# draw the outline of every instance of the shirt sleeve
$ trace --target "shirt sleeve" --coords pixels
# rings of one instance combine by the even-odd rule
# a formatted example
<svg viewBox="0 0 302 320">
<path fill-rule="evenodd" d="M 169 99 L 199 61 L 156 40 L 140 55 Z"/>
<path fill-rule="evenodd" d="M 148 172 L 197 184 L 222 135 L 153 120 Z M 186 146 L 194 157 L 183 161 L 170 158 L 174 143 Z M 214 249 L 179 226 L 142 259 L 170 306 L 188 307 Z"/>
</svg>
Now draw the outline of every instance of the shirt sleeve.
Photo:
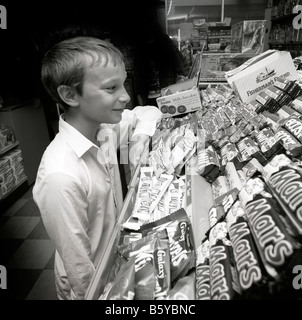
<svg viewBox="0 0 302 320">
<path fill-rule="evenodd" d="M 144 134 L 152 137 L 155 132 L 157 123 L 159 122 L 162 117 L 162 113 L 157 107 L 153 106 L 138 106 L 131 110 L 127 110 L 129 109 L 124 110 L 122 120 L 119 124 L 115 129 L 119 130 L 119 144 L 120 146 L 127 143 L 131 137 L 140 134 Z"/>
<path fill-rule="evenodd" d="M 87 205 L 84 189 L 76 178 L 64 173 L 53 173 L 48 175 L 39 184 L 39 188 L 34 193 L 34 198 L 40 210 L 42 219 L 49 237 L 54 241 L 57 250 L 63 262 L 69 284 L 73 292 L 76 299 L 84 299 L 84 296 L 93 276 L 95 269 L 90 257 L 91 249 L 91 244 L 87 232 L 88 228 Z"/>
</svg>

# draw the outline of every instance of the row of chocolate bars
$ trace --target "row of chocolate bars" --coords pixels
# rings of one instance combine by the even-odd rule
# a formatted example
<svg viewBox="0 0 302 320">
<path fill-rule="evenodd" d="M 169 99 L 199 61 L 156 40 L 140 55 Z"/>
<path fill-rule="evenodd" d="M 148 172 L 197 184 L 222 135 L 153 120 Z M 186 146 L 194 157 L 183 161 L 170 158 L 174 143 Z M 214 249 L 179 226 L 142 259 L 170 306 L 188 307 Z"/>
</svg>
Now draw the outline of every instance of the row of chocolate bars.
<svg viewBox="0 0 302 320">
<path fill-rule="evenodd" d="M 269 298 L 292 294 L 291 276 L 293 266 L 301 261 L 301 244 L 299 224 L 302 223 L 296 185 L 301 177 L 298 161 L 302 153 L 302 144 L 296 124 L 300 122 L 299 103 L 299 97 L 293 98 L 290 103 L 279 108 L 272 113 L 267 110 L 260 111 L 249 104 L 243 104 L 229 88 L 222 85 L 202 92 L 204 106 L 200 111 L 177 118 L 162 119 L 155 136 L 150 154 L 150 167 L 143 167 L 137 193 L 137 200 L 134 207 L 134 213 L 140 213 L 124 226 L 125 230 L 120 242 L 117 260 L 112 268 L 108 283 L 100 299 L 220 299 Z M 183 207 L 172 213 L 161 209 L 162 217 L 155 221 L 150 220 L 150 212 L 165 195 L 163 188 L 169 190 L 168 181 L 182 180 L 185 166 L 194 156 L 197 160 L 197 173 L 210 182 L 213 189 L 214 204 L 209 213 L 210 228 L 199 247 L 194 249 L 191 221 Z M 291 185 L 283 178 L 285 188 L 277 184 L 279 195 L 272 189 L 271 178 L 281 172 L 289 168 L 296 171 L 296 178 Z M 152 195 L 154 180 L 159 187 L 156 202 Z M 279 200 L 283 197 L 287 197 L 283 204 Z M 294 127 L 290 122 L 295 121 Z"/>
<path fill-rule="evenodd" d="M 204 137 L 204 144 L 210 145 L 199 152 L 199 173 L 212 183 L 214 204 L 209 213 L 210 228 L 200 246 L 196 251 L 197 258 L 196 269 L 196 299 L 246 299 L 301 298 L 298 288 L 294 286 L 294 268 L 301 264 L 302 254 L 301 244 L 302 236 L 302 199 L 301 195 L 302 179 L 302 165 L 300 160 L 302 152 L 302 110 L 300 84 L 282 78 L 277 80 L 275 89 L 269 88 L 258 95 L 265 100 L 257 99 L 248 104 L 241 104 L 241 109 L 233 108 L 234 112 L 240 110 L 242 117 L 233 115 L 233 123 L 237 126 L 233 129 L 240 132 L 232 142 L 227 138 L 213 139 L 213 133 L 217 135 L 217 130 L 212 132 L 211 138 Z M 286 103 L 280 103 L 280 99 L 270 97 L 267 92 L 277 91 L 280 98 L 287 94 Z M 243 126 L 237 124 L 243 118 L 249 122 Z M 251 116 L 250 111 L 255 112 L 259 117 Z M 236 101 L 228 107 L 240 104 Z"/>
</svg>

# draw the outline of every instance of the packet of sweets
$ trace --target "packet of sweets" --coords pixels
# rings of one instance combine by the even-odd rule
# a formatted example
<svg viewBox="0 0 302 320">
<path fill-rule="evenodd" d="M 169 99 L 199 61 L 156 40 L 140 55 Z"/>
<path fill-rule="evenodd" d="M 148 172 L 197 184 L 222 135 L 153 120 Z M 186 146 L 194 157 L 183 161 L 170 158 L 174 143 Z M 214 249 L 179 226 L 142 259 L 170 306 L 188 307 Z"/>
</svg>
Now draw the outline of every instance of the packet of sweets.
<svg viewBox="0 0 302 320">
<path fill-rule="evenodd" d="M 170 252 L 171 276 L 172 284 L 187 274 L 189 270 L 195 267 L 195 256 L 194 243 L 192 229 L 190 220 L 185 210 L 182 208 L 177 211 L 155 222 L 143 225 L 140 230 L 144 235 L 151 234 L 158 231 L 162 230 L 166 230 L 168 235 Z"/>
<path fill-rule="evenodd" d="M 172 150 L 170 159 L 171 161 L 171 165 L 167 173 L 170 174 L 174 173 L 176 167 L 180 166 L 182 164 L 183 167 L 184 163 L 184 159 L 193 148 L 194 151 L 194 147 L 196 143 L 197 139 L 194 134 L 195 133 L 191 130 L 186 130 L 184 135 L 182 139 L 178 142 Z"/>
<path fill-rule="evenodd" d="M 197 259 L 196 263 L 195 276 L 196 280 L 195 287 L 196 285 L 195 298 L 197 300 L 209 300 L 211 299 L 210 292 L 210 277 L 209 254 L 209 240 L 207 239 L 197 248 L 196 253 L 196 259 Z"/>
<path fill-rule="evenodd" d="M 164 138 L 160 138 L 158 145 L 159 146 L 149 152 L 149 159 L 148 157 L 150 167 L 152 167 L 154 171 L 155 175 L 159 176 L 160 174 L 165 173 L 172 170 L 171 167 L 170 159 L 171 153 L 171 136 L 167 136 L 166 142 L 162 139 Z"/>
<path fill-rule="evenodd" d="M 223 217 L 224 219 L 225 213 L 223 205 L 213 205 L 209 210 L 209 224 L 211 229 L 217 222 L 218 222 L 222 220 Z"/>
<path fill-rule="evenodd" d="M 153 213 L 153 220 L 149 222 L 158 220 L 180 209 L 181 205 L 180 193 L 179 188 L 179 183 L 180 185 L 179 179 L 174 179 L 170 184 L 168 188 L 163 197 L 162 197 Z"/>
<path fill-rule="evenodd" d="M 139 240 L 128 245 L 123 245 L 119 246 L 119 254 L 128 260 L 135 257 L 135 300 L 143 300 L 164 299 L 171 287 L 169 245 L 168 237 L 166 231 L 164 230 L 146 236 Z"/>
<path fill-rule="evenodd" d="M 260 151 L 260 149 L 257 143 L 250 137 L 246 137 L 241 140 L 237 143 L 237 147 L 241 155 L 242 159 L 242 161 L 248 161 L 252 159 L 252 158 L 256 158 L 261 164 L 263 164 L 267 163 L 267 159 L 264 156 Z"/>
<path fill-rule="evenodd" d="M 196 280 L 195 279 L 195 275 L 194 271 L 190 271 L 187 275 L 177 281 L 173 288 L 169 291 L 166 300 L 195 300 L 195 284 Z"/>
<path fill-rule="evenodd" d="M 170 253 L 168 236 L 166 232 L 159 233 L 155 244 L 154 257 L 155 277 L 156 281 L 154 297 L 155 300 L 162 300 L 166 299 L 169 292 L 171 288 L 171 274 L 170 257 Z"/>
<path fill-rule="evenodd" d="M 154 255 L 153 255 L 155 243 L 155 236 L 148 236 L 150 237 L 145 237 L 137 241 L 119 246 L 118 250 L 121 257 L 120 259 L 131 260 L 129 259 L 134 259 L 135 277 L 135 282 L 134 289 L 135 295 L 134 300 L 154 300 L 155 285 L 156 287 L 154 272 Z"/>
<path fill-rule="evenodd" d="M 148 221 L 150 216 L 151 194 L 153 179 L 152 181 L 153 175 L 153 168 L 151 167 L 141 167 L 140 170 L 140 175 L 138 187 L 134 209 L 132 213 L 132 217 L 137 218 L 140 220 L 144 221 Z"/>
<path fill-rule="evenodd" d="M 228 185 L 228 191 L 234 189 L 241 190 L 242 186 L 242 184 L 239 176 L 235 166 L 233 162 L 230 162 L 226 165 L 225 170 L 225 175 Z"/>
<path fill-rule="evenodd" d="M 184 175 L 179 177 L 179 196 L 180 202 L 179 204 L 180 208 L 185 208 L 186 204 L 186 176 Z"/>
<path fill-rule="evenodd" d="M 179 179 L 174 179 L 171 183 L 168 189 L 167 194 L 166 202 L 167 210 L 167 214 L 170 214 L 176 211 L 181 208 L 180 197 L 180 190 L 179 192 L 180 184 Z"/>
<path fill-rule="evenodd" d="M 102 294 L 101 295 L 98 300 L 133 300 L 134 296 L 134 277 L 135 273 L 134 266 L 134 259 L 130 259 L 122 264 L 114 280 L 114 281 L 107 283 Z"/>
<path fill-rule="evenodd" d="M 222 175 L 217 178 L 216 179 L 211 185 L 212 192 L 214 201 L 219 197 L 220 197 L 227 193 L 229 190 L 227 178 L 223 175 Z"/>
<path fill-rule="evenodd" d="M 150 194 L 150 196 L 149 213 L 152 213 L 168 188 L 174 177 L 173 175 L 165 174 L 163 173 L 158 177 L 154 175 L 152 178 L 152 186 Z"/>
<path fill-rule="evenodd" d="M 302 121 L 300 118 L 300 117 L 294 115 L 290 117 L 284 120 L 284 121 L 282 124 L 285 129 L 290 133 L 301 143 L 302 143 Z"/>
<path fill-rule="evenodd" d="M 162 218 L 168 214 L 167 211 L 166 204 L 168 195 L 168 191 L 166 191 L 159 201 L 156 207 L 150 215 L 149 223 L 150 222 L 152 222 L 158 220 Z"/>
<path fill-rule="evenodd" d="M 246 164 L 242 169 L 245 179 L 245 181 L 247 181 L 252 177 L 257 174 L 262 174 L 263 170 L 263 166 L 260 163 L 255 157 L 248 162 Z"/>
</svg>

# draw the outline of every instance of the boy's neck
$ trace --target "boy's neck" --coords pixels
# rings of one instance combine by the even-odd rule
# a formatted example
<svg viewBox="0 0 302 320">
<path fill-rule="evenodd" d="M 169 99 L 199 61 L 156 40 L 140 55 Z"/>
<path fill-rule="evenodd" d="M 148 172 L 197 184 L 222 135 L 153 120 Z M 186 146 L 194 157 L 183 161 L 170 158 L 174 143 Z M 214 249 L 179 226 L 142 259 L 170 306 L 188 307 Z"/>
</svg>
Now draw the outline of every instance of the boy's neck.
<svg viewBox="0 0 302 320">
<path fill-rule="evenodd" d="M 89 122 L 89 123 L 83 119 L 84 118 L 79 119 L 70 115 L 71 114 L 66 114 L 65 116 L 65 120 L 66 122 L 77 130 L 89 140 L 95 144 L 98 145 L 97 139 L 96 138 L 96 134 L 99 128 L 99 124 L 93 124 Z"/>
</svg>

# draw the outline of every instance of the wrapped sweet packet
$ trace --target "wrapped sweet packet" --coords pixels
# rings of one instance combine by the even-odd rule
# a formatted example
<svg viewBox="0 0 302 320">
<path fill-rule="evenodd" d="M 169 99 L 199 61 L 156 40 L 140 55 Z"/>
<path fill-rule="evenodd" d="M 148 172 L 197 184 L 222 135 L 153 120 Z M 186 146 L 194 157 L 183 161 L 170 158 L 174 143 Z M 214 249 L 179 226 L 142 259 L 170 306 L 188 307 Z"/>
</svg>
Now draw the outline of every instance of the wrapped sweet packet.
<svg viewBox="0 0 302 320">
<path fill-rule="evenodd" d="M 156 233 L 150 234 L 135 242 L 119 246 L 118 250 L 120 255 L 125 259 L 135 259 L 135 300 L 156 300 L 165 299 L 169 290 L 171 289 L 171 278 L 170 261 L 169 244 L 167 232 L 164 230 Z"/>
<path fill-rule="evenodd" d="M 151 194 L 151 193 L 153 186 L 153 168 L 151 167 L 141 167 L 140 170 L 140 175 L 136 199 L 132 215 L 132 217 L 136 218 L 142 221 L 148 221 L 150 217 Z"/>
<path fill-rule="evenodd" d="M 173 288 L 169 291 L 166 300 L 194 300 L 195 298 L 195 281 L 196 283 L 195 275 L 194 271 L 190 271 L 187 275 L 177 281 Z"/>
<path fill-rule="evenodd" d="M 188 155 L 191 150 L 195 151 L 194 147 L 196 147 L 197 137 L 195 136 L 193 131 L 189 129 L 187 129 L 182 139 L 178 141 L 178 142 L 172 150 L 171 153 L 170 159 L 171 165 L 167 171 L 168 174 L 172 174 L 176 171 L 174 170 L 182 164 L 183 167 L 185 158 Z"/>
<path fill-rule="evenodd" d="M 134 291 L 135 281 L 134 279 L 135 275 L 135 271 L 134 266 L 135 262 L 133 258 L 129 260 L 124 262 L 116 275 L 115 279 L 111 282 L 107 283 L 102 294 L 101 295 L 98 300 L 134 300 Z"/>
<path fill-rule="evenodd" d="M 150 198 L 149 215 L 151 214 L 156 207 L 163 196 L 164 194 L 167 190 L 174 177 L 173 175 L 166 174 L 162 174 L 158 177 L 154 175 L 153 174 L 152 181 L 152 187 L 150 193 Z"/>
<path fill-rule="evenodd" d="M 171 265 L 171 278 L 173 283 L 187 274 L 189 270 L 195 267 L 195 254 L 193 236 L 191 223 L 189 218 L 185 210 L 182 208 L 177 211 L 161 219 L 151 223 L 143 225 L 140 230 L 144 236 L 162 230 L 166 230 L 168 234 L 169 242 Z"/>
<path fill-rule="evenodd" d="M 298 117 L 294 115 L 284 120 L 282 126 L 291 134 L 301 143 L 302 143 L 302 120 Z"/>
</svg>

